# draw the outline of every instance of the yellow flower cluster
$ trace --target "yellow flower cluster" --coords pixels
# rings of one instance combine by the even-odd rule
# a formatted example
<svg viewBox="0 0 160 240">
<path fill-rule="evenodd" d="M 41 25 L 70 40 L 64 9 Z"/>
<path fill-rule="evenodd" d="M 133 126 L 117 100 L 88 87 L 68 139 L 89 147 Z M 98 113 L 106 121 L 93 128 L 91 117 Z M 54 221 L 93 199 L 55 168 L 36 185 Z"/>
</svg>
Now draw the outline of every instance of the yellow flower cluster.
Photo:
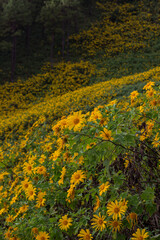
<svg viewBox="0 0 160 240">
<path fill-rule="evenodd" d="M 84 56 L 89 55 L 91 56 L 95 54 L 100 51 L 103 51 L 104 57 L 112 56 L 118 53 L 129 51 L 131 50 L 134 51 L 140 50 L 144 48 L 149 44 L 149 40 L 154 39 L 159 35 L 159 30 L 160 26 L 156 22 L 152 22 L 151 17 L 144 5 L 140 2 L 135 5 L 126 3 L 127 4 L 118 5 L 114 2 L 107 2 L 108 3 L 98 4 L 103 11 L 103 18 L 92 25 L 88 30 L 84 30 L 78 34 L 72 35 L 71 39 L 73 42 L 73 47 L 77 49 L 81 54 L 82 50 Z"/>
<path fill-rule="evenodd" d="M 134 84 L 140 82 L 144 82 L 148 81 L 153 78 L 155 81 L 159 81 L 160 67 L 157 67 L 145 72 L 124 77 L 117 79 L 114 78 L 108 81 L 100 83 L 95 84 L 91 86 L 83 87 L 80 89 L 78 89 L 71 93 L 67 93 L 61 96 L 53 97 L 48 95 L 39 103 L 35 104 L 31 106 L 27 109 L 19 110 L 13 114 L 8 113 L 8 117 L 2 115 L 0 119 L 0 135 L 4 136 L 4 133 L 10 132 L 10 136 L 16 131 L 23 133 L 30 126 L 31 122 L 35 122 L 38 118 L 45 119 L 43 116 L 45 116 L 51 120 L 56 119 L 68 114 L 72 111 L 81 110 L 79 109 L 84 109 L 88 110 L 101 103 L 102 104 L 109 102 L 111 98 L 115 96 L 114 92 L 118 89 L 120 93 L 122 87 L 129 84 Z M 97 110 L 92 114 L 91 119 L 95 118 L 95 120 L 100 117 L 98 110 Z M 152 104 L 153 106 L 157 104 L 157 100 L 155 99 L 153 94 L 152 99 Z"/>
<path fill-rule="evenodd" d="M 91 64 L 90 62 L 81 60 L 80 62 L 70 63 L 72 62 L 61 62 L 53 66 L 55 67 L 51 69 L 49 64 L 47 62 L 42 69 L 42 73 L 36 75 L 31 77 L 25 81 L 19 80 L 13 83 L 7 83 L 1 86 L 0 87 L 0 115 L 8 116 L 10 114 L 22 112 L 24 110 L 28 109 L 36 103 L 41 101 L 39 100 L 47 95 L 56 96 L 64 94 L 70 91 L 72 91 L 84 86 L 89 85 L 91 77 L 95 75 L 96 69 L 95 65 Z"/>
</svg>

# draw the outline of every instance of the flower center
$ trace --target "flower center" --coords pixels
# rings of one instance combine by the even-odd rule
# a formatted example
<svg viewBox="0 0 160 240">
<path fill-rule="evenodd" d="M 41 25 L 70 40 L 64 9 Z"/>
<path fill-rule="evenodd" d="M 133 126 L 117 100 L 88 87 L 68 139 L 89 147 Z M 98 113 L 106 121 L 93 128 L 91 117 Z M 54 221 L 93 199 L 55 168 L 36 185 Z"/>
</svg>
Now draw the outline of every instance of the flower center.
<svg viewBox="0 0 160 240">
<path fill-rule="evenodd" d="M 30 195 L 33 195 L 33 191 L 30 191 Z"/>
<path fill-rule="evenodd" d="M 90 236 L 91 235 L 87 234 L 86 233 L 85 240 L 90 240 Z"/>
<path fill-rule="evenodd" d="M 79 123 L 81 121 L 77 118 L 75 118 L 74 121 L 73 121 L 75 125 Z"/>
<path fill-rule="evenodd" d="M 80 174 L 76 174 L 75 177 L 75 179 L 79 180 L 78 179 L 80 178 Z"/>
<path fill-rule="evenodd" d="M 131 213 L 130 216 L 131 219 L 134 220 L 136 219 L 136 214 L 135 213 Z"/>
<path fill-rule="evenodd" d="M 139 235 L 138 240 L 143 240 L 144 239 L 141 235 L 140 237 Z"/>
<path fill-rule="evenodd" d="M 105 186 L 103 186 L 105 185 L 101 186 L 101 190 L 104 190 Z"/>
<path fill-rule="evenodd" d="M 115 213 L 119 213 L 120 210 L 117 206 L 114 210 Z"/>
<path fill-rule="evenodd" d="M 118 226 L 118 222 L 116 221 L 113 222 L 113 227 L 117 227 Z"/>
<path fill-rule="evenodd" d="M 65 219 L 63 222 L 63 225 L 67 225 L 68 223 L 67 219 L 66 221 Z"/>
<path fill-rule="evenodd" d="M 103 224 L 103 220 L 101 219 L 100 218 L 98 222 L 100 226 L 101 225 Z"/>
<path fill-rule="evenodd" d="M 44 238 L 42 235 L 41 240 L 45 240 L 45 236 Z"/>
<path fill-rule="evenodd" d="M 29 172 L 32 168 L 31 166 L 28 166 L 28 167 Z"/>
<path fill-rule="evenodd" d="M 27 182 L 24 186 L 25 188 L 29 188 L 27 187 L 29 186 Z"/>
</svg>

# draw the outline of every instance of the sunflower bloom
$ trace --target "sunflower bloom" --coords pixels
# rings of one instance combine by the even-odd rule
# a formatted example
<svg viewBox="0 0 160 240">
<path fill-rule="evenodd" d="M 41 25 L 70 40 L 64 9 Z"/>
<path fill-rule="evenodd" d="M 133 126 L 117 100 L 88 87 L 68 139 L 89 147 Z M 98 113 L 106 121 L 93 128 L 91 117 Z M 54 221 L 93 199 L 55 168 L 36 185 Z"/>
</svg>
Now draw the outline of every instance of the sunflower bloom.
<svg viewBox="0 0 160 240">
<path fill-rule="evenodd" d="M 27 179 L 25 179 L 25 180 L 21 182 L 22 189 L 25 191 L 29 188 L 29 186 L 33 185 L 30 183 L 32 182 Z"/>
<path fill-rule="evenodd" d="M 156 148 L 160 146 L 160 142 L 159 133 L 157 133 L 152 143 L 153 147 Z"/>
<path fill-rule="evenodd" d="M 101 136 L 103 140 L 108 140 L 112 141 L 113 139 L 111 136 L 111 130 L 109 130 L 105 128 L 104 128 L 102 132 L 101 130 L 100 138 Z"/>
<path fill-rule="evenodd" d="M 71 114 L 67 119 L 67 125 L 70 130 L 73 129 L 75 131 L 80 131 L 84 125 L 84 113 L 83 115 L 81 111 L 78 112 L 74 112 L 72 116 Z"/>
<path fill-rule="evenodd" d="M 91 117 L 90 115 L 89 121 L 97 122 L 97 120 L 101 120 L 102 119 L 102 115 L 100 111 L 99 112 L 98 108 L 95 108 L 94 111 L 91 112 Z"/>
<path fill-rule="evenodd" d="M 34 167 L 33 169 L 33 164 L 31 163 L 25 162 L 23 166 L 23 170 L 25 174 L 31 175 L 33 173 Z"/>
<path fill-rule="evenodd" d="M 100 206 L 100 200 L 98 196 L 96 196 L 96 202 L 93 210 L 94 212 L 97 211 Z"/>
<path fill-rule="evenodd" d="M 107 182 L 102 184 L 99 188 L 99 193 L 100 197 L 104 192 L 106 192 L 110 186 L 109 182 L 107 180 Z"/>
<path fill-rule="evenodd" d="M 38 228 L 34 227 L 36 228 L 32 228 L 31 232 L 36 235 L 39 233 Z"/>
<path fill-rule="evenodd" d="M 37 198 L 37 202 L 36 207 L 39 208 L 45 205 L 46 198 L 45 200 L 44 196 L 46 195 L 46 192 L 41 192 L 41 190 L 38 194 Z"/>
<path fill-rule="evenodd" d="M 136 98 L 139 94 L 137 91 L 133 91 L 130 95 L 130 96 L 132 100 Z"/>
<path fill-rule="evenodd" d="M 67 191 L 67 198 L 66 201 L 68 201 L 70 204 L 71 200 L 73 200 L 75 195 L 74 185 L 71 184 L 70 188 L 69 188 L 69 190 Z M 72 199 L 70 200 L 70 199 Z"/>
<path fill-rule="evenodd" d="M 114 221 L 110 221 L 109 224 L 108 223 L 110 230 L 111 228 L 113 232 L 121 231 L 120 230 L 122 224 L 121 220 L 117 221 L 119 220 L 112 220 Z"/>
<path fill-rule="evenodd" d="M 77 235 L 79 238 L 79 240 L 91 240 L 93 238 L 91 234 L 90 233 L 89 229 L 86 229 L 86 231 L 82 229 L 81 229 L 79 234 Z"/>
<path fill-rule="evenodd" d="M 137 214 L 133 212 L 131 212 L 127 217 L 127 221 L 130 223 L 133 228 L 137 222 L 138 224 L 137 215 Z"/>
<path fill-rule="evenodd" d="M 46 168 L 44 166 L 41 166 L 37 167 L 37 174 L 40 174 L 45 175 L 46 173 Z"/>
<path fill-rule="evenodd" d="M 30 186 L 29 187 L 26 192 L 27 197 L 28 199 L 28 200 L 32 201 L 30 200 L 34 200 L 36 194 L 36 190 L 32 185 Z"/>
<path fill-rule="evenodd" d="M 15 219 L 14 218 L 13 216 L 9 214 L 7 218 L 6 217 L 6 222 L 11 222 Z"/>
<path fill-rule="evenodd" d="M 100 216 L 94 215 L 93 214 L 94 218 L 90 221 L 92 221 L 91 225 L 97 230 L 103 231 L 105 228 L 106 223 L 108 223 L 104 220 L 105 218 L 105 216 L 101 216 L 100 212 L 99 215 Z"/>
<path fill-rule="evenodd" d="M 67 215 L 66 215 L 62 216 L 62 217 L 59 221 L 59 226 L 61 230 L 66 230 L 66 232 L 71 225 L 72 225 L 72 219 L 67 217 L 69 216 Z"/>
<path fill-rule="evenodd" d="M 7 232 L 4 233 L 6 239 L 10 239 L 12 234 L 11 229 L 10 231 L 10 227 L 7 231 Z"/>
<path fill-rule="evenodd" d="M 50 238 L 48 233 L 44 232 L 40 231 L 42 232 L 38 232 L 40 233 L 36 236 L 36 240 L 48 240 Z"/>
<path fill-rule="evenodd" d="M 54 135 L 56 135 L 56 136 L 60 134 L 61 128 L 60 124 L 57 124 L 53 126 L 52 129 L 54 131 Z"/>
<path fill-rule="evenodd" d="M 137 233 L 135 233 L 131 236 L 134 236 L 130 239 L 133 240 L 143 240 L 149 237 L 149 236 L 148 232 L 144 232 L 147 230 L 143 229 L 141 230 L 138 228 L 136 232 Z"/>
<path fill-rule="evenodd" d="M 60 180 L 58 182 L 59 186 L 61 184 L 63 184 L 64 178 L 66 172 L 66 168 L 64 167 L 63 166 L 61 173 Z"/>
<path fill-rule="evenodd" d="M 152 98 L 156 93 L 156 91 L 151 88 L 152 89 L 149 89 L 146 93 L 146 94 L 148 98 Z"/>
<path fill-rule="evenodd" d="M 147 83 L 143 88 L 143 89 L 147 90 L 152 88 L 153 85 L 154 87 L 155 83 L 156 82 L 151 82 L 151 81 Z"/>
<path fill-rule="evenodd" d="M 107 212 L 109 216 L 112 216 L 113 220 L 117 220 L 119 218 L 120 220 L 122 216 L 121 215 L 125 214 L 127 207 L 126 205 L 122 205 L 122 204 L 121 200 L 119 203 L 116 199 L 114 204 L 114 202 L 112 202 L 108 203 L 107 208 Z"/>
<path fill-rule="evenodd" d="M 71 181 L 70 179 L 71 184 L 75 185 L 74 186 L 80 183 L 80 182 L 84 182 L 84 180 L 86 177 L 86 176 L 82 170 L 78 170 L 74 173 L 73 174 L 71 177 Z"/>
<path fill-rule="evenodd" d="M 22 214 L 23 213 L 27 211 L 29 206 L 25 204 L 26 205 L 21 206 L 19 210 Z"/>
</svg>

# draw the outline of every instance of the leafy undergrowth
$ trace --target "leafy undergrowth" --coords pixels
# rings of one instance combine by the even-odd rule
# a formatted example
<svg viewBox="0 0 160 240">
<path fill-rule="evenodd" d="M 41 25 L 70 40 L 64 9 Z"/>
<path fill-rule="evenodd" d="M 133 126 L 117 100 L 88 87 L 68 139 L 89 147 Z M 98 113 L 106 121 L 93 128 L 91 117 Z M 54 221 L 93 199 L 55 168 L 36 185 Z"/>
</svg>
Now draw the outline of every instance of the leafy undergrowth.
<svg viewBox="0 0 160 240">
<path fill-rule="evenodd" d="M 115 100 L 106 105 L 100 105 L 92 111 L 85 114 L 81 111 L 74 112 L 66 117 L 62 117 L 56 124 L 48 125 L 45 117 L 39 119 L 26 134 L 20 143 L 5 142 L 0 152 L 1 161 L 0 188 L 1 197 L 0 202 L 0 227 L 1 239 L 24 240 L 32 239 L 42 240 L 53 239 L 60 240 L 69 239 L 94 240 L 115 239 L 155 239 L 160 233 L 159 226 L 160 186 L 159 182 L 160 152 L 160 88 L 154 86 L 155 82 L 149 82 L 143 88 L 143 93 L 132 92 L 129 99 L 124 102 L 119 103 Z"/>
</svg>

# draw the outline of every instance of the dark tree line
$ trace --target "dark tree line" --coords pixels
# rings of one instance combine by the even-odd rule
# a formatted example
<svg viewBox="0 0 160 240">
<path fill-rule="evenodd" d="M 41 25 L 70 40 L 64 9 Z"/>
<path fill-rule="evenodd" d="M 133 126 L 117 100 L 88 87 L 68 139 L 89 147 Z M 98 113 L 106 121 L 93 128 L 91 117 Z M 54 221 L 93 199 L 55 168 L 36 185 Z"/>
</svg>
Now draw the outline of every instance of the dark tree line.
<svg viewBox="0 0 160 240">
<path fill-rule="evenodd" d="M 79 31 L 80 27 L 92 13 L 93 9 L 95 9 L 95 0 L 26 0 L 0 0 L 0 50 L 1 54 L 7 53 L 9 58 L 11 62 L 11 81 L 15 80 L 15 72 L 17 57 L 19 51 L 25 51 L 26 57 L 34 52 L 33 46 L 31 43 L 34 37 L 36 40 L 36 45 L 41 43 L 42 38 L 44 41 L 44 46 L 49 43 L 50 47 L 50 61 L 52 65 L 58 48 L 60 49 L 62 57 L 69 57 L 69 37 L 71 34 Z"/>
<path fill-rule="evenodd" d="M 8 64 L 11 63 L 10 72 L 10 80 L 14 81 L 16 77 L 15 76 L 17 62 L 20 58 L 17 56 L 23 55 L 21 62 L 23 63 L 24 59 L 30 61 L 34 53 L 38 55 L 38 52 L 47 47 L 47 56 L 52 66 L 59 52 L 60 52 L 62 58 L 66 58 L 69 59 L 70 47 L 70 43 L 69 38 L 73 33 L 77 33 L 81 29 L 88 27 L 94 18 L 95 20 L 99 15 L 96 6 L 96 0 L 0 0 L 0 62 L 3 63 L 3 55 Z M 103 3 L 115 1 L 119 4 L 127 2 L 136 2 L 141 0 L 97 0 Z M 146 4 L 150 2 L 149 0 L 144 0 Z M 152 1 L 156 3 L 156 0 Z"/>
</svg>

